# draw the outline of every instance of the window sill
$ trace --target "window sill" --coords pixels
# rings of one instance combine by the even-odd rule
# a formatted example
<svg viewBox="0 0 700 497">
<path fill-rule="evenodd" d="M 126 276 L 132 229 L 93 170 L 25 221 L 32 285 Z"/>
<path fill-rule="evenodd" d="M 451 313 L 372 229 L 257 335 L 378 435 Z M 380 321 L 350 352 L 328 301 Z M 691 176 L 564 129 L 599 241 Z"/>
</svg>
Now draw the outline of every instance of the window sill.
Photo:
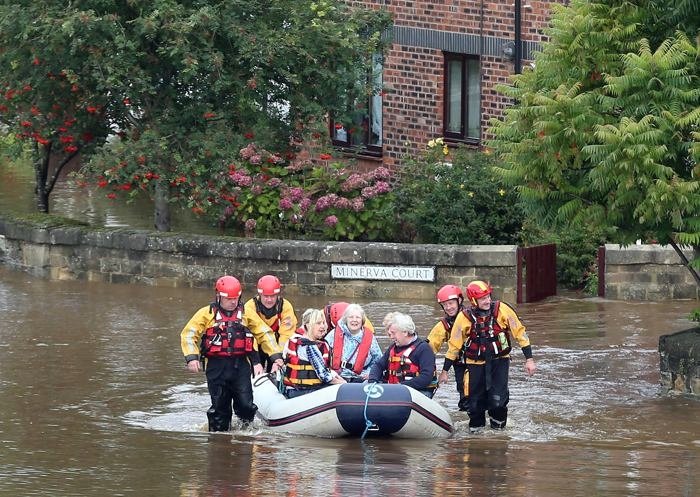
<svg viewBox="0 0 700 497">
<path fill-rule="evenodd" d="M 381 162 L 383 154 L 381 150 L 375 151 L 367 149 L 363 149 L 347 147 L 337 146 L 336 144 L 335 149 L 345 156 L 349 157 L 353 157 L 360 158 L 366 160 Z"/>
<path fill-rule="evenodd" d="M 451 137 L 444 137 L 443 140 L 445 144 L 449 147 L 453 147 L 466 146 L 473 148 L 481 148 L 481 140 L 472 138 L 462 139 Z"/>
</svg>

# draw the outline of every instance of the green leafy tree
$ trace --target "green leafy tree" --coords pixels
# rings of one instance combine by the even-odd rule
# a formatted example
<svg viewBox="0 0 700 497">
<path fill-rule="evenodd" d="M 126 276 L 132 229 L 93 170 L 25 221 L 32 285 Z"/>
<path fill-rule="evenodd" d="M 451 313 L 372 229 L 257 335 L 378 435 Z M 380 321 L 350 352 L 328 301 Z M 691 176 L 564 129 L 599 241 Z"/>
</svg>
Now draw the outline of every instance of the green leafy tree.
<svg viewBox="0 0 700 497">
<path fill-rule="evenodd" d="M 493 122 L 493 147 L 503 162 L 498 171 L 505 182 L 516 187 L 528 214 L 548 226 L 587 226 L 608 234 L 610 240 L 625 244 L 641 238 L 671 244 L 682 257 L 681 245 L 700 246 L 700 197 L 699 182 L 700 70 L 697 33 L 700 26 L 700 3 L 691 1 L 669 2 L 658 0 L 635 2 L 618 0 L 574 1 L 567 7 L 555 7 L 548 41 L 535 57 L 535 68 L 515 77 L 514 85 L 501 90 L 516 101 L 502 120 Z M 699 284 L 698 272 L 692 271 Z"/>
<path fill-rule="evenodd" d="M 86 94 L 79 99 L 64 88 L 62 96 L 75 98 L 75 126 L 84 122 L 76 112 L 89 106 L 97 108 L 94 136 L 95 150 L 79 149 L 92 175 L 130 196 L 141 190 L 156 197 L 156 228 L 169 229 L 168 205 L 172 202 L 191 204 L 195 201 L 177 191 L 181 185 L 206 184 L 210 179 L 207 172 L 236 154 L 248 133 L 264 144 L 283 150 L 320 122 L 328 111 L 340 113 L 341 96 L 358 85 L 371 63 L 372 54 L 382 50 L 381 35 L 390 20 L 385 11 L 352 9 L 338 0 L 200 1 L 154 0 L 150 2 L 94 0 L 70 2 L 0 2 L 0 81 L 7 85 L 11 80 L 32 86 L 36 101 L 46 101 L 49 106 L 56 99 L 49 91 L 40 91 L 37 82 L 50 66 L 52 73 L 65 75 L 70 84 L 77 83 Z M 9 107 L 6 120 L 16 128 L 22 123 Z M 45 67 L 29 74 L 35 56 Z M 106 140 L 105 128 L 111 130 L 110 139 Z"/>
</svg>

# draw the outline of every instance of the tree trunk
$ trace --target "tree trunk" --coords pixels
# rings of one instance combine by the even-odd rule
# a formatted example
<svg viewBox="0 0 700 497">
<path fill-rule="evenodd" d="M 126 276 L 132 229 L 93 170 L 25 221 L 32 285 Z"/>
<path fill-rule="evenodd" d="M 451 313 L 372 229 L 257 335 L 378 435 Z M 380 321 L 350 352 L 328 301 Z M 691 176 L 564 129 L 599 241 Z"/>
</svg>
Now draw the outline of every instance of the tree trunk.
<svg viewBox="0 0 700 497">
<path fill-rule="evenodd" d="M 50 190 L 48 187 L 48 172 L 50 157 L 50 153 L 46 152 L 41 159 L 37 157 L 34 162 L 35 176 L 35 199 L 38 212 L 49 213 L 49 196 Z"/>
<path fill-rule="evenodd" d="M 697 285 L 700 286 L 700 275 L 689 262 L 682 250 L 672 238 L 670 243 L 673 248 L 676 252 L 681 260 L 683 264 L 689 271 L 693 277 Z M 700 251 L 698 247 L 693 246 L 693 253 L 696 260 Z"/>
<path fill-rule="evenodd" d="M 166 232 L 171 230 L 171 224 L 169 198 L 170 187 L 167 181 L 160 179 L 156 181 L 155 196 L 154 226 L 156 230 Z"/>
</svg>

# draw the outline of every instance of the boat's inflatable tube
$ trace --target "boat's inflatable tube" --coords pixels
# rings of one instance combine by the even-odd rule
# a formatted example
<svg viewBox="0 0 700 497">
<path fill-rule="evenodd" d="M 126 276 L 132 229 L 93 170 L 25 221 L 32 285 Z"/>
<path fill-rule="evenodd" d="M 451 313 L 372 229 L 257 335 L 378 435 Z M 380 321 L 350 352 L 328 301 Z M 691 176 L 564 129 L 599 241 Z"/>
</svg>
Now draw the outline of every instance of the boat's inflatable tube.
<svg viewBox="0 0 700 497">
<path fill-rule="evenodd" d="M 441 405 L 419 392 L 403 385 L 395 384 L 372 384 L 352 383 L 326 386 L 308 394 L 288 399 L 278 389 L 268 375 L 262 375 L 253 380 L 254 403 L 259 407 L 257 414 L 268 427 L 275 431 L 331 438 L 349 436 L 378 435 L 420 439 L 441 438 L 448 437 L 453 431 L 453 424 L 450 415 Z"/>
</svg>

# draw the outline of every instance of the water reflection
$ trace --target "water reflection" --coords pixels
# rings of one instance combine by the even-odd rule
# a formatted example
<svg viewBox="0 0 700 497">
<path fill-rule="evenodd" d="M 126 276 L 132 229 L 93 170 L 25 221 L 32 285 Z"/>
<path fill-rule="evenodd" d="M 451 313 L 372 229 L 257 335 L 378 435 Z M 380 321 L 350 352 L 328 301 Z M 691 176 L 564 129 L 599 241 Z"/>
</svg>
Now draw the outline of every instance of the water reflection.
<svg viewBox="0 0 700 497">
<path fill-rule="evenodd" d="M 82 221 L 94 226 L 117 227 L 130 227 L 136 229 L 153 229 L 153 221 L 154 203 L 145 195 L 137 195 L 127 204 L 124 199 L 106 199 L 106 191 L 78 185 L 70 176 L 70 170 L 64 170 L 49 199 L 49 209 L 51 214 Z M 34 172 L 30 166 L 10 163 L 0 157 L 0 212 L 19 214 L 37 212 L 34 197 Z M 220 234 L 219 229 L 187 210 L 173 207 L 172 218 L 172 230 L 202 234 Z"/>
<path fill-rule="evenodd" d="M 542 303 L 517 306 L 532 340 L 540 371 L 531 379 L 524 374 L 522 354 L 515 353 L 511 374 L 511 399 L 508 430 L 498 433 L 488 430 L 477 436 L 468 435 L 466 414 L 455 411 L 457 401 L 453 383 L 439 389 L 435 398 L 449 408 L 457 426 L 453 438 L 438 441 L 325 439 L 270 434 L 259 424 L 253 430 L 211 435 L 204 431 L 209 400 L 204 379 L 186 373 L 179 348 L 179 331 L 195 309 L 212 298 L 210 290 L 159 288 L 84 282 L 45 281 L 0 267 L 0 383 L 1 495 L 64 495 L 235 496 L 322 495 L 355 496 L 415 495 L 426 496 L 478 495 L 558 497 L 562 495 L 689 496 L 699 493 L 700 403 L 682 396 L 664 396 L 659 387 L 658 335 L 688 327 L 684 318 L 696 302 L 641 303 L 559 298 Z M 424 335 L 440 315 L 433 301 L 398 302 L 362 302 L 372 320 L 379 323 L 386 312 L 397 309 L 411 314 Z M 297 311 L 322 305 L 320 298 L 288 294 Z M 382 347 L 387 345 L 386 337 L 380 334 Z"/>
</svg>

